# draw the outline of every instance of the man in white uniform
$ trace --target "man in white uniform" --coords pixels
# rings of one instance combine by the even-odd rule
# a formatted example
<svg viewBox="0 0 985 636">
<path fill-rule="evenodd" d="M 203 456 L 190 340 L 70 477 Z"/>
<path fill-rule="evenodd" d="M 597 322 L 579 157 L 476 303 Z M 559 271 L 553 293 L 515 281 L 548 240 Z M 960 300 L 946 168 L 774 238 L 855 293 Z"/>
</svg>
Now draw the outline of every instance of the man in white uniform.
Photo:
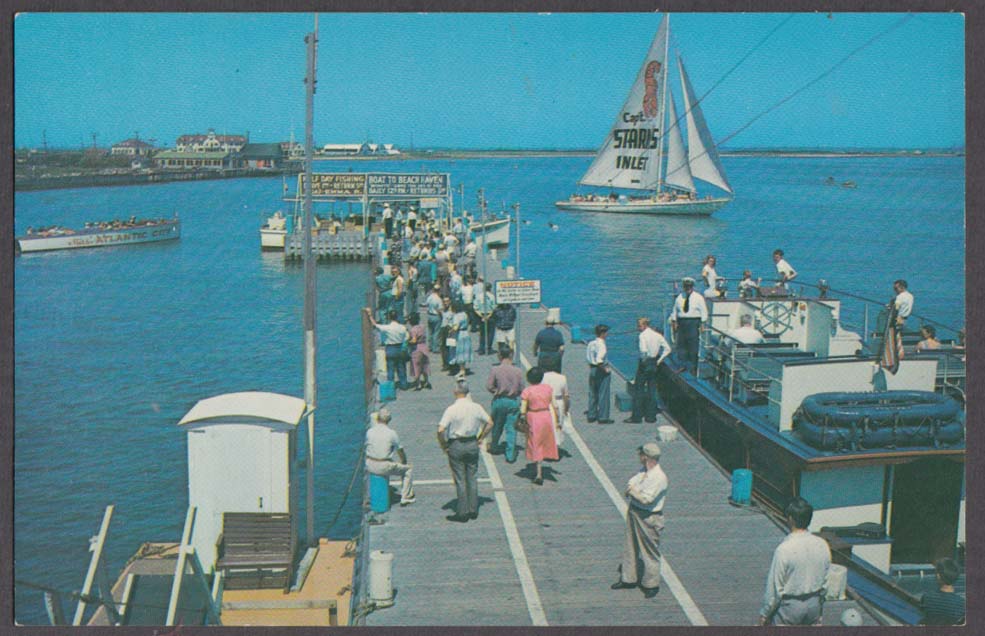
<svg viewBox="0 0 985 636">
<path fill-rule="evenodd" d="M 682 293 L 676 298 L 671 318 L 671 322 L 675 337 L 675 344 L 679 352 L 677 357 L 681 359 L 692 374 L 696 374 L 699 354 L 699 343 L 701 324 L 708 319 L 707 305 L 703 296 L 694 291 L 694 280 L 688 277 L 682 280 Z"/>
<path fill-rule="evenodd" d="M 405 506 L 415 502 L 416 498 L 413 491 L 412 468 L 403 449 L 397 432 L 388 426 L 391 419 L 390 411 L 386 408 L 382 408 L 376 415 L 372 424 L 367 431 L 365 441 L 366 457 L 365 466 L 367 471 L 372 474 L 388 477 L 392 475 L 400 475 L 402 479 L 401 488 L 401 505 Z"/>
<path fill-rule="evenodd" d="M 813 507 L 806 501 L 798 496 L 787 505 L 785 512 L 791 531 L 775 550 L 767 579 L 764 601 L 760 614 L 760 625 L 820 625 L 827 577 L 831 561 L 830 549 L 826 541 L 814 535 L 807 530 L 812 518 Z"/>
<path fill-rule="evenodd" d="M 914 297 L 908 290 L 908 284 L 904 279 L 895 280 L 893 287 L 896 294 L 893 303 L 893 307 L 896 311 L 896 316 L 897 325 L 901 328 L 905 326 L 906 320 L 912 312 Z"/>
</svg>

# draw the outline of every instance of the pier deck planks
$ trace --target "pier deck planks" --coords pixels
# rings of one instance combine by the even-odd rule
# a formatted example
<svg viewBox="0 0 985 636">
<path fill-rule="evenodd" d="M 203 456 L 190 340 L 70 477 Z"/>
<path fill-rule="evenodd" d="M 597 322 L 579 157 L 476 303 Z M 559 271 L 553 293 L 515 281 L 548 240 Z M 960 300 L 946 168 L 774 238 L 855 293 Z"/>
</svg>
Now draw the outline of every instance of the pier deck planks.
<svg viewBox="0 0 985 636">
<path fill-rule="evenodd" d="M 529 625 L 533 624 L 490 482 L 479 481 L 479 519 L 461 525 L 443 518 L 453 512 L 455 492 L 447 462 L 434 436 L 442 411 L 453 402 L 453 380 L 440 370 L 440 356 L 432 356 L 432 391 L 402 392 L 388 405 L 417 480 L 449 480 L 446 484 L 416 485 L 417 503 L 406 507 L 396 505 L 383 517 L 386 523 L 369 528 L 369 549 L 393 552 L 394 606 L 369 613 L 365 625 Z M 647 601 L 639 590 L 611 590 L 608 586 L 616 580 L 625 527 L 624 519 L 570 437 L 559 462 L 545 464 L 543 487 L 532 484 L 522 449 L 516 464 L 507 464 L 501 455 L 491 457 L 498 471 L 548 625 L 691 625 L 688 616 L 664 580 L 658 597 Z M 739 508 L 729 505 L 730 481 L 684 438 L 662 444 L 662 465 L 669 478 L 665 528 L 660 539 L 663 554 L 710 625 L 754 625 L 757 619 L 772 553 L 785 532 L 754 508 Z M 584 344 L 571 342 L 567 329 L 563 369 L 571 391 L 574 426 L 619 494 L 639 467 L 636 447 L 657 437 L 657 426 L 668 422 L 661 416 L 656 424 L 626 424 L 613 403 L 611 425 L 587 424 L 588 374 Z M 495 356 L 476 356 L 469 379 L 474 399 L 488 410 L 491 400 L 484 385 Z M 533 337 L 542 326 L 546 310 L 523 307 L 521 311 L 521 350 L 531 362 Z M 826 603 L 825 624 L 836 624 L 847 602 Z M 489 281 L 505 277 L 497 265 L 491 263 Z M 615 375 L 612 382 L 612 398 L 623 382 Z M 488 478 L 483 459 L 479 462 L 479 479 Z"/>
</svg>

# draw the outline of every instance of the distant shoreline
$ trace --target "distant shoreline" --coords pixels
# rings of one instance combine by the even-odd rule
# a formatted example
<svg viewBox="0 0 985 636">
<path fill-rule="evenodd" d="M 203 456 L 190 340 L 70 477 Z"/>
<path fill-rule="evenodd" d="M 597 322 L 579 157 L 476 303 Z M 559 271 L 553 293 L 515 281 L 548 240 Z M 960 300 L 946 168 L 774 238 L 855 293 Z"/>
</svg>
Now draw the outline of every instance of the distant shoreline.
<svg viewBox="0 0 985 636">
<path fill-rule="evenodd" d="M 471 150 L 450 150 L 406 151 L 401 154 L 383 157 L 371 156 L 344 156 L 336 157 L 316 156 L 314 161 L 330 161 L 347 160 L 351 161 L 400 160 L 477 158 L 579 157 L 593 157 L 597 151 L 593 149 L 571 150 L 489 150 L 473 149 Z M 745 156 L 764 157 L 824 158 L 897 157 L 911 157 L 916 158 L 965 156 L 965 150 L 844 150 L 785 150 L 763 149 L 761 150 L 745 150 L 723 151 L 719 154 L 724 157 L 741 157 Z"/>
</svg>

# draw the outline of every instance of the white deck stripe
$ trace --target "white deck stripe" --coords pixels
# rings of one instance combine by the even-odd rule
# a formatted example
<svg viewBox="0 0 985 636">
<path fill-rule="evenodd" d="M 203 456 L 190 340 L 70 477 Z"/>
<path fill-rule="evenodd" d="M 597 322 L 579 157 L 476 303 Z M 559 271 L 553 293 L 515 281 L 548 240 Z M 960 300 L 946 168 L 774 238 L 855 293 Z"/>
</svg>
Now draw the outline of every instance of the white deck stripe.
<svg viewBox="0 0 985 636">
<path fill-rule="evenodd" d="M 628 512 L 628 505 L 623 496 L 616 488 L 594 456 L 590 449 L 572 425 L 570 431 L 565 431 L 574 442 L 579 451 L 603 488 L 624 519 Z M 692 625 L 705 626 L 710 625 L 674 571 L 666 557 L 661 555 L 661 575 L 672 593 L 687 616 Z M 529 369 L 531 365 L 525 355 L 521 353 L 521 361 L 524 367 Z"/>
<path fill-rule="evenodd" d="M 514 563 L 522 588 L 532 623 L 536 626 L 544 626 L 548 624 L 541 601 L 519 534 L 510 506 L 508 502 L 498 470 L 491 456 L 483 449 L 480 453 L 487 471 L 490 476 L 497 504 L 502 520 Z"/>
<path fill-rule="evenodd" d="M 413 483 L 415 486 L 420 485 L 454 485 L 454 481 L 450 479 L 442 479 L 420 480 L 414 479 Z M 478 478 L 477 483 L 487 483 L 491 482 L 491 478 Z M 400 482 L 399 477 L 395 481 Z"/>
</svg>

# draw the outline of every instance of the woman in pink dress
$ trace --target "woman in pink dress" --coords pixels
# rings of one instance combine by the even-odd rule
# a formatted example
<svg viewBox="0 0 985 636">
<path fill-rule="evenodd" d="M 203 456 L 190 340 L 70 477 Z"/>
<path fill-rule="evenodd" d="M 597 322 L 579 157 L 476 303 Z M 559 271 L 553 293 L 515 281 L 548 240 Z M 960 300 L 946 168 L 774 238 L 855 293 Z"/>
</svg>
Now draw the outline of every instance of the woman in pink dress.
<svg viewBox="0 0 985 636">
<path fill-rule="evenodd" d="M 412 311 L 408 320 L 410 324 L 408 344 L 410 348 L 410 356 L 412 364 L 412 379 L 415 385 L 414 391 L 432 388 L 429 379 L 429 360 L 424 327 L 420 323 L 419 313 Z"/>
<path fill-rule="evenodd" d="M 554 410 L 553 399 L 553 390 L 551 386 L 543 383 L 544 370 L 539 367 L 532 367 L 527 374 L 528 385 L 521 394 L 520 414 L 526 421 L 526 460 L 536 463 L 536 475 L 533 481 L 540 486 L 543 482 L 541 461 L 545 459 L 558 460 L 559 456 L 554 431 L 558 421 Z"/>
</svg>

